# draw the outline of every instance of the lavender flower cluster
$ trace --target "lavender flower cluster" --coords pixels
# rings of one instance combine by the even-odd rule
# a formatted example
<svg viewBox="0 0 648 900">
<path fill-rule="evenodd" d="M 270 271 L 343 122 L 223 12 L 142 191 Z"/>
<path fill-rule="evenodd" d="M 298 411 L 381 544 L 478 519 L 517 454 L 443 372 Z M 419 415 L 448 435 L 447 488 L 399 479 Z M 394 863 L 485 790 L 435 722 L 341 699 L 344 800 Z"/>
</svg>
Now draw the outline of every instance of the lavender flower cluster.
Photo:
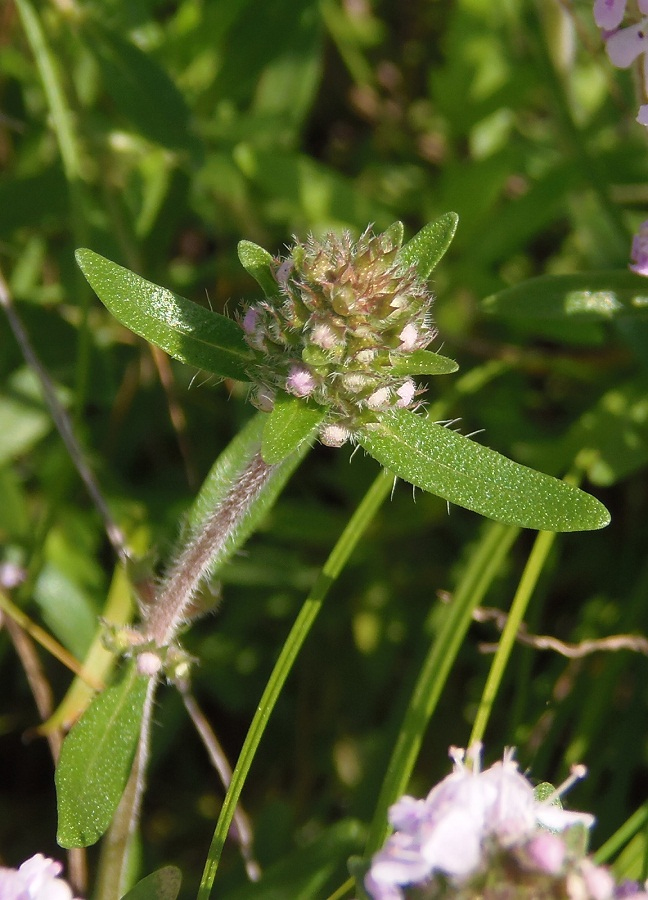
<svg viewBox="0 0 648 900">
<path fill-rule="evenodd" d="M 531 900 L 557 898 L 564 900 L 612 900 L 620 897 L 648 900 L 648 894 L 635 882 L 616 885 L 609 871 L 586 856 L 587 832 L 595 820 L 589 814 L 563 810 L 557 796 L 586 773 L 584 767 L 574 767 L 571 778 L 562 788 L 539 801 L 530 782 L 520 773 L 510 751 L 506 751 L 502 761 L 481 772 L 479 746 L 467 752 L 451 747 L 455 770 L 434 788 L 423 801 L 405 796 L 390 808 L 389 821 L 395 830 L 374 858 L 365 880 L 365 888 L 372 900 L 403 900 L 404 896 L 432 900 L 451 897 L 457 900 Z"/>
<path fill-rule="evenodd" d="M 627 0 L 597 0 L 594 4 L 594 17 L 605 41 L 607 54 L 613 65 L 618 68 L 628 68 L 641 58 L 642 79 L 644 95 L 648 96 L 648 0 L 636 0 L 641 19 L 625 27 L 621 27 L 626 15 Z M 629 268 L 642 276 L 648 276 L 648 219 L 641 224 L 638 232 L 633 240 L 631 255 L 633 261 Z M 640 105 L 636 121 L 648 127 L 648 103 Z"/>
<path fill-rule="evenodd" d="M 263 355 L 254 373 L 253 403 L 265 412 L 272 409 L 279 390 L 326 407 L 329 411 L 319 437 L 328 446 L 342 446 L 359 426 L 374 422 L 376 413 L 392 408 L 416 408 L 421 391 L 411 377 L 393 374 L 400 358 L 427 346 L 435 336 L 430 313 L 433 297 L 413 266 L 402 265 L 398 258 L 404 234 L 399 223 L 378 236 L 366 231 L 355 244 L 347 231 L 340 236 L 331 233 L 320 242 L 311 238 L 304 244 L 297 242 L 284 260 L 277 260 L 274 271 L 280 297 L 276 302 L 265 299 L 248 307 L 241 322 L 249 346 Z"/>
<path fill-rule="evenodd" d="M 61 864 L 39 853 L 22 863 L 18 869 L 0 867 L 0 900 L 72 900 L 74 894 L 68 883 L 59 877 L 63 868 Z"/>
</svg>

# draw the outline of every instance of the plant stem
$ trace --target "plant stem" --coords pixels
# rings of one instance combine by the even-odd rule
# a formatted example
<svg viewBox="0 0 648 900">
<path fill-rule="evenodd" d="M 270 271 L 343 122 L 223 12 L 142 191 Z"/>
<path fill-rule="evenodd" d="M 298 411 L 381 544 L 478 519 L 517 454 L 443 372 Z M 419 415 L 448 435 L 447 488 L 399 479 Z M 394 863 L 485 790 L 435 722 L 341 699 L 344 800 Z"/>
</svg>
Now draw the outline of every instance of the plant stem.
<svg viewBox="0 0 648 900">
<path fill-rule="evenodd" d="M 291 669 L 327 594 L 329 589 L 339 575 L 379 507 L 389 494 L 393 481 L 393 475 L 382 469 L 333 548 L 298 616 L 284 645 L 270 677 L 246 737 L 232 777 L 232 781 L 224 801 L 207 858 L 198 895 L 199 900 L 207 900 L 210 894 L 228 831 L 249 770 L 275 704 Z"/>
<path fill-rule="evenodd" d="M 512 604 L 504 630 L 484 688 L 468 745 L 469 746 L 482 741 L 495 698 L 499 689 L 519 629 L 546 559 L 556 537 L 556 533 L 544 531 L 538 534 L 526 565 Z"/>
<path fill-rule="evenodd" d="M 252 505 L 269 481 L 278 466 L 266 464 L 257 451 L 236 479 L 221 501 L 207 518 L 199 532 L 191 537 L 171 568 L 147 613 L 144 641 L 152 641 L 158 646 L 165 646 L 173 639 L 184 621 L 193 597 L 202 579 L 218 564 Z"/>
<path fill-rule="evenodd" d="M 389 806 L 405 792 L 427 728 L 472 620 L 472 613 L 479 604 L 497 574 L 506 555 L 519 532 L 518 528 L 497 523 L 489 523 L 454 594 L 443 623 L 424 661 L 405 714 L 388 766 L 374 814 L 366 846 L 366 855 L 373 853 L 381 846 L 389 829 L 387 815 Z"/>
</svg>

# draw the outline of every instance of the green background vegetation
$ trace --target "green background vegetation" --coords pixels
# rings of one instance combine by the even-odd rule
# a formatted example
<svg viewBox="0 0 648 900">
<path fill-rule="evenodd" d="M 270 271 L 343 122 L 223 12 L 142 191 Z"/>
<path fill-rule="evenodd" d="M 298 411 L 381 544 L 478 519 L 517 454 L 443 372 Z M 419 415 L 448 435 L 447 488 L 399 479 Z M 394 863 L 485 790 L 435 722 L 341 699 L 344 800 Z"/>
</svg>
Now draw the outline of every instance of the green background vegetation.
<svg viewBox="0 0 648 900">
<path fill-rule="evenodd" d="M 232 314 L 259 291 L 236 259 L 236 243 L 244 237 L 279 255 L 292 236 L 405 221 L 407 236 L 450 209 L 461 216 L 457 237 L 434 275 L 439 339 L 432 348 L 459 361 L 461 374 L 431 379 L 430 401 L 443 399 L 461 431 L 528 465 L 561 477 L 584 447 L 589 489 L 611 509 L 613 523 L 603 531 L 559 536 L 549 554 L 526 618 L 529 630 L 572 641 L 648 631 L 648 442 L 648 328 L 640 316 L 578 318 L 539 316 L 531 301 L 523 317 L 488 315 L 481 299 L 533 276 L 625 268 L 631 239 L 648 203 L 646 132 L 636 124 L 632 78 L 608 65 L 587 2 L 453 0 L 371 3 L 367 0 L 231 0 L 16 2 L 0 7 L 0 264 L 32 341 L 65 403 L 116 518 L 139 548 L 164 562 L 172 551 L 181 519 L 213 461 L 252 413 L 240 382 L 220 384 L 158 354 L 115 322 L 92 294 L 74 263 L 74 249 L 84 245 L 185 296 Z M 456 586 L 485 525 L 480 517 L 399 484 L 334 586 L 275 711 L 244 792 L 262 866 L 280 863 L 280 885 L 301 869 L 290 853 L 318 854 L 332 869 L 317 888 L 286 889 L 283 896 L 324 897 L 345 879 L 345 856 L 361 850 L 393 743 L 422 659 L 447 613 L 442 598 Z M 199 661 L 193 673 L 194 690 L 233 763 L 282 643 L 322 563 L 379 469 L 369 457 L 315 446 L 262 527 L 220 575 L 221 603 L 186 634 L 185 645 Z M 4 317 L 0 319 L 0 558 L 26 566 L 28 579 L 12 598 L 81 659 L 92 639 L 114 571 L 114 556 Z M 560 781 L 572 762 L 586 762 L 591 772 L 571 802 L 596 814 L 595 847 L 615 832 L 647 796 L 646 659 L 637 653 L 599 653 L 577 661 L 518 645 L 511 659 L 485 735 L 488 763 L 511 744 L 536 779 Z M 196 888 L 223 793 L 173 689 L 160 692 L 141 839 L 142 874 L 168 862 L 182 867 L 187 897 Z M 58 858 L 51 758 L 44 740 L 28 737 L 40 720 L 7 632 L 0 635 L 0 862 L 14 865 L 38 850 Z M 447 747 L 467 741 L 491 661 L 478 647 L 498 637 L 491 624 L 474 624 L 468 634 L 429 728 L 410 791 L 421 795 L 448 770 Z M 514 544 L 485 602 L 508 609 L 534 536 L 526 531 Z M 235 846 L 229 845 L 217 880 L 218 896 L 243 897 L 245 877 Z M 42 652 L 42 664 L 58 701 L 69 684 L 70 674 Z M 644 844 L 640 834 L 625 872 L 640 877 Z"/>
</svg>

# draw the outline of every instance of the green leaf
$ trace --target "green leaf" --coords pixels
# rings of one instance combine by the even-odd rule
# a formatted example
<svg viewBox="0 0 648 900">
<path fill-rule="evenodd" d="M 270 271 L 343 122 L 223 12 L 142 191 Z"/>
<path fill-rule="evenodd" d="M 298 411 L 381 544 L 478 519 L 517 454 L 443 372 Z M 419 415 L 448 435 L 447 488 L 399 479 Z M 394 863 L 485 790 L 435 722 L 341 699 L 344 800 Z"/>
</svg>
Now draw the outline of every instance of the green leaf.
<svg viewBox="0 0 648 900">
<path fill-rule="evenodd" d="M 383 236 L 389 238 L 392 242 L 394 247 L 401 247 L 404 237 L 404 224 L 400 221 L 396 221 L 383 232 Z"/>
<path fill-rule="evenodd" d="M 263 433 L 262 446 L 262 457 L 267 464 L 279 463 L 300 447 L 300 445 L 310 437 L 326 415 L 326 410 L 318 406 L 307 404 L 305 400 L 281 392 L 276 396 L 274 408 L 268 417 Z"/>
<path fill-rule="evenodd" d="M 431 351 L 420 349 L 407 354 L 400 355 L 394 359 L 391 371 L 394 375 L 422 374 L 433 375 L 450 374 L 458 370 L 458 364 L 453 360 Z"/>
<path fill-rule="evenodd" d="M 58 843 L 65 848 L 89 846 L 97 841 L 107 829 L 119 802 L 129 775 L 139 736 L 143 709 L 149 678 L 137 675 L 135 667 L 131 665 L 120 683 L 108 688 L 98 695 L 65 739 L 55 777 L 58 809 Z"/>
<path fill-rule="evenodd" d="M 219 375 L 245 381 L 249 379 L 246 369 L 255 362 L 252 352 L 246 345 L 242 329 L 231 319 L 213 312 L 143 278 L 88 249 L 81 249 L 76 252 L 77 262 L 86 278 L 103 303 L 122 324 L 182 362 Z"/>
<path fill-rule="evenodd" d="M 180 870 L 174 866 L 165 866 L 142 879 L 122 897 L 122 900 L 176 900 L 181 886 L 182 878 Z"/>
<path fill-rule="evenodd" d="M 557 319 L 573 318 L 595 320 L 609 320 L 620 317 L 648 317 L 648 280 L 625 269 L 590 273 L 563 275 L 545 275 L 530 279 L 485 298 L 482 304 L 484 310 L 488 313 L 510 318 Z"/>
<path fill-rule="evenodd" d="M 265 295 L 269 299 L 280 296 L 279 286 L 272 270 L 273 258 L 271 254 L 263 248 L 252 242 L 243 240 L 238 243 L 238 256 L 242 265 L 246 270 L 260 285 Z"/>
<path fill-rule="evenodd" d="M 427 279 L 444 255 L 452 242 L 459 220 L 457 214 L 453 212 L 448 212 L 433 222 L 427 225 L 402 247 L 398 255 L 398 262 L 406 266 L 415 265 L 420 278 Z"/>
<path fill-rule="evenodd" d="M 609 513 L 598 500 L 575 487 L 519 464 L 453 431 L 406 410 L 383 412 L 378 428 L 360 431 L 359 443 L 385 467 L 404 479 L 451 502 L 507 524 L 547 531 L 571 531 L 596 529 L 605 526 L 610 520 Z"/>
<path fill-rule="evenodd" d="M 80 26 L 88 31 L 85 36 L 87 45 L 92 51 L 101 71 L 105 89 L 120 113 L 146 138 L 170 149 L 182 149 L 196 152 L 200 150 L 199 142 L 191 130 L 190 111 L 182 95 L 167 73 L 158 62 L 116 31 L 86 17 Z"/>
</svg>

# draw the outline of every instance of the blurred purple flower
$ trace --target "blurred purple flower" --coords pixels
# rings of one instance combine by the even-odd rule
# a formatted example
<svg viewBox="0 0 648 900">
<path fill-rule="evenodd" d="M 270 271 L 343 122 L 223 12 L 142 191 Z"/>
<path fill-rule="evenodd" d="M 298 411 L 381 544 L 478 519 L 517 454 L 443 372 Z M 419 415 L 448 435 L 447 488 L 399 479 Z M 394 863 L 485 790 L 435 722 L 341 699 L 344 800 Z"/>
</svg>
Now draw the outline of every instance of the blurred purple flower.
<svg viewBox="0 0 648 900">
<path fill-rule="evenodd" d="M 640 226 L 638 233 L 634 237 L 631 252 L 632 262 L 630 269 L 640 275 L 648 276 L 648 220 L 645 220 Z"/>
<path fill-rule="evenodd" d="M 589 828 L 594 820 L 590 815 L 565 811 L 548 800 L 541 802 L 536 799 L 530 782 L 520 773 L 510 750 L 506 751 L 502 761 L 480 772 L 480 747 L 467 752 L 451 749 L 454 771 L 432 789 L 424 801 L 405 796 L 390 808 L 389 820 L 395 831 L 373 858 L 371 869 L 365 881 L 365 888 L 375 900 L 389 900 L 402 897 L 402 887 L 423 882 L 438 874 L 460 883 L 486 868 L 494 846 L 504 850 L 524 844 L 543 834 L 542 826 L 559 831 L 577 824 Z M 550 871 L 559 855 L 554 848 L 546 848 L 543 871 Z M 536 852 L 543 853 L 539 845 Z"/>
<path fill-rule="evenodd" d="M 62 879 L 58 877 L 62 871 L 61 864 L 40 854 L 36 854 L 21 865 L 18 869 L 0 868 L 0 900 L 72 900 L 73 893 L 69 885 Z"/>
</svg>

